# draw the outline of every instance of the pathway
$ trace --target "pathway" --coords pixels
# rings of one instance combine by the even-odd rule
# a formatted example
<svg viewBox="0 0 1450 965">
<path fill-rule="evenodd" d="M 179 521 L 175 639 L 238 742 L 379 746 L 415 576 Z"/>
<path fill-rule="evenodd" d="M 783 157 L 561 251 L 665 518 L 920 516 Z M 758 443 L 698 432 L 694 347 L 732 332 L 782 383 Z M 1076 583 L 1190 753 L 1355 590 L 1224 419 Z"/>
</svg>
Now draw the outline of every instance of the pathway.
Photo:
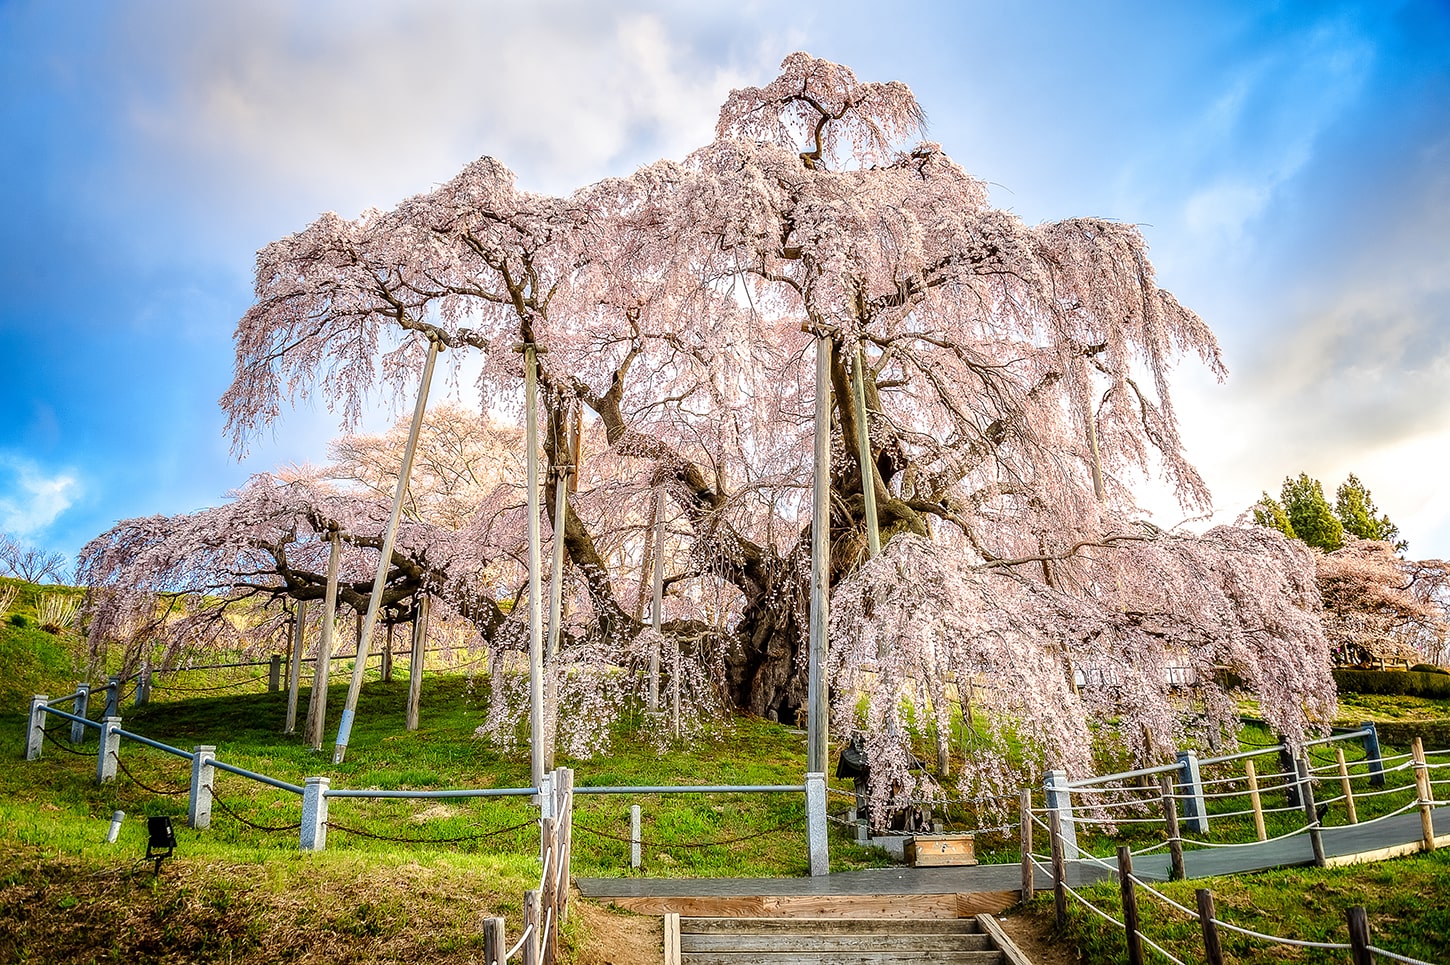
<svg viewBox="0 0 1450 965">
<path fill-rule="evenodd" d="M 575 884 L 586 898 L 614 903 L 644 913 L 763 915 L 862 914 L 951 917 L 999 912 L 1019 901 L 1022 875 L 1018 864 L 986 864 L 977 866 L 873 869 L 797 878 L 575 878 Z M 1420 814 L 1415 811 L 1371 823 L 1323 829 L 1323 847 L 1331 864 L 1376 859 L 1417 851 L 1421 836 Z M 1186 851 L 1185 864 L 1190 879 L 1314 863 L 1308 833 L 1278 840 Z M 1069 862 L 1068 883 L 1075 886 L 1109 878 L 1116 859 L 1108 856 L 1100 864 L 1087 859 Z M 1166 852 L 1134 857 L 1134 874 L 1145 880 L 1168 880 L 1170 863 Z M 1441 807 L 1432 814 L 1437 831 L 1450 830 L 1450 807 Z M 1038 871 L 1038 888 L 1050 887 L 1050 876 Z M 1441 833 L 1436 841 L 1450 847 L 1450 835 Z"/>
</svg>

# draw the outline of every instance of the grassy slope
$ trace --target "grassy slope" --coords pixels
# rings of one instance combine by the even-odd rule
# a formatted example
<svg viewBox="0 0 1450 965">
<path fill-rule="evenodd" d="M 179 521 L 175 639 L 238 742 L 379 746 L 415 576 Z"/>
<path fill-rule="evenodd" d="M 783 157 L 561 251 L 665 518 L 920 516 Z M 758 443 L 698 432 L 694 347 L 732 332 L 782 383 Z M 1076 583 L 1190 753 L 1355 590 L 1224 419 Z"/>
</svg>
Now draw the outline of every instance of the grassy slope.
<svg viewBox="0 0 1450 965">
<path fill-rule="evenodd" d="M 43 762 L 23 763 L 24 699 L 32 692 L 66 693 L 74 672 L 68 651 L 47 633 L 0 624 L 0 657 L 11 672 L 0 727 L 0 962 L 126 960 L 136 962 L 472 962 L 479 957 L 478 919 L 501 913 L 517 935 L 522 891 L 537 882 L 536 839 L 530 810 L 520 802 L 333 802 L 334 823 L 396 840 L 379 840 L 333 829 L 324 855 L 300 855 L 294 830 L 262 831 L 239 821 L 280 828 L 298 820 L 297 798 L 227 774 L 218 775 L 219 809 L 210 831 L 185 829 L 187 762 L 129 744 L 122 755 L 131 773 L 104 787 L 94 785 L 94 738 L 76 756 L 48 741 Z M 331 774 L 337 787 L 517 786 L 526 782 L 527 762 L 471 736 L 486 707 L 486 688 L 480 679 L 430 677 L 425 685 L 423 728 L 411 735 L 400 728 L 406 684 L 371 682 L 365 690 L 347 763 L 337 767 L 280 731 L 285 695 L 260 693 L 252 671 L 237 671 L 238 689 L 216 674 L 172 677 L 149 708 L 125 708 L 126 727 L 184 748 L 212 742 L 227 762 L 299 783 L 309 773 Z M 574 872 L 583 875 L 627 875 L 628 804 L 644 806 L 647 875 L 791 875 L 804 873 L 803 810 L 797 797 L 579 797 Z M 1450 893 L 1450 860 L 1428 856 L 1381 865 L 1321 872 L 1300 869 L 1210 882 L 1224 918 L 1271 933 L 1343 941 L 1343 908 L 1365 903 L 1379 944 L 1409 954 L 1450 961 L 1450 948 L 1416 936 L 1450 934 L 1442 912 L 1416 896 Z M 613 758 L 578 764 L 581 784 L 792 783 L 804 768 L 801 734 L 759 721 L 741 721 L 726 739 L 655 755 L 644 732 L 624 728 Z M 145 848 L 144 814 L 177 817 L 178 855 L 156 879 L 138 860 Z M 1122 950 L 1089 912 L 1075 912 L 1068 938 L 1081 944 L 1087 961 L 1119 961 Z M 1196 926 L 1173 922 L 1143 901 L 1151 935 L 1196 960 Z M 834 839 L 832 860 L 837 870 L 876 862 L 879 857 Z M 580 910 L 594 935 L 618 930 L 618 922 L 586 907 Z M 1263 947 L 1225 939 L 1237 961 L 1265 961 Z M 103 842 L 114 809 L 129 814 L 117 845 Z M 1174 898 L 1189 905 L 1196 884 L 1170 886 Z M 343 692 L 332 687 L 330 719 L 335 721 Z M 1105 887 L 1096 897 L 1112 911 L 1115 891 Z M 577 961 L 592 960 L 571 931 Z M 738 839 L 727 847 L 695 847 L 702 842 Z M 1006 841 L 996 852 L 1009 859 L 1015 853 Z"/>
</svg>

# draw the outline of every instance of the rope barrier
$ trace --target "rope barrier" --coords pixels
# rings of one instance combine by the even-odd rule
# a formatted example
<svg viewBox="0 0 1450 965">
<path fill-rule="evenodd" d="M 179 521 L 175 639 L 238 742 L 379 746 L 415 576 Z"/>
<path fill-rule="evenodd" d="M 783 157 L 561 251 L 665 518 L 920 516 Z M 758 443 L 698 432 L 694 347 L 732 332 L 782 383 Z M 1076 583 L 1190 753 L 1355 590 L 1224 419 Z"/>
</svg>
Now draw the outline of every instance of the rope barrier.
<svg viewBox="0 0 1450 965">
<path fill-rule="evenodd" d="M 715 847 L 751 840 L 791 828 L 799 828 L 800 819 L 794 819 L 776 826 L 742 837 L 703 842 L 668 843 L 640 838 L 640 847 L 662 847 L 692 849 Z M 635 843 L 633 838 L 616 835 L 590 827 L 575 820 L 573 827 L 598 837 L 630 844 Z"/>
<path fill-rule="evenodd" d="M 1370 945 L 1366 949 L 1373 954 L 1378 956 L 1387 958 L 1405 965 L 1435 965 L 1432 963 L 1401 955 Z"/>
<path fill-rule="evenodd" d="M 1300 947 L 1330 950 L 1351 950 L 1351 945 L 1343 943 L 1330 943 L 1301 940 L 1266 934 L 1229 923 L 1215 917 L 1214 922 L 1221 927 L 1237 933 L 1275 943 L 1284 944 Z"/>
<path fill-rule="evenodd" d="M 42 729 L 42 733 L 45 739 L 51 742 L 53 745 L 66 752 L 78 756 L 91 756 L 91 752 L 82 750 L 78 750 L 54 735 L 51 730 Z M 59 727 L 54 730 L 63 729 Z"/>
<path fill-rule="evenodd" d="M 506 961 L 514 957 L 523 947 L 533 933 L 534 926 L 531 922 L 525 928 L 516 944 L 505 953 L 504 960 Z"/>
<path fill-rule="evenodd" d="M 110 752 L 109 757 L 115 761 L 121 771 L 135 784 L 143 790 L 156 795 L 169 796 L 189 794 L 190 788 L 189 781 L 186 787 L 175 790 L 165 790 L 153 787 L 140 780 L 129 768 L 116 752 Z"/>
<path fill-rule="evenodd" d="M 447 838 L 423 838 L 387 835 L 371 832 L 330 821 L 325 824 L 330 829 L 370 839 L 400 843 L 421 844 L 450 844 L 478 840 L 518 831 L 536 825 L 536 821 L 530 821 L 517 825 L 469 835 Z"/>
<path fill-rule="evenodd" d="M 268 675 L 264 674 L 256 677 L 215 686 L 205 687 L 187 687 L 170 684 L 161 684 L 153 683 L 153 689 L 193 693 L 213 692 L 235 688 L 267 679 Z"/>
<path fill-rule="evenodd" d="M 222 811 L 242 824 L 255 830 L 271 833 L 278 833 L 299 830 L 302 826 L 301 822 L 278 826 L 269 826 L 256 823 L 244 817 L 229 806 L 216 792 L 213 787 L 208 787 L 212 794 L 213 801 Z"/>
</svg>

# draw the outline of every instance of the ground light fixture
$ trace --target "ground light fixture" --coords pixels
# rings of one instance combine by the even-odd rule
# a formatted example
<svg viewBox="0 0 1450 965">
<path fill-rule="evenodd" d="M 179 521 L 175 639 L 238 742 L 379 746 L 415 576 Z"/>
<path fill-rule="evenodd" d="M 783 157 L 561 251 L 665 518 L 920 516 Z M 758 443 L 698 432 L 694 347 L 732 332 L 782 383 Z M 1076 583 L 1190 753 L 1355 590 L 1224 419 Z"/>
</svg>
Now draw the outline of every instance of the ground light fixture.
<svg viewBox="0 0 1450 965">
<path fill-rule="evenodd" d="M 146 860 L 155 861 L 155 874 L 159 875 L 163 859 L 172 856 L 176 843 L 170 816 L 147 816 L 148 838 Z"/>
</svg>

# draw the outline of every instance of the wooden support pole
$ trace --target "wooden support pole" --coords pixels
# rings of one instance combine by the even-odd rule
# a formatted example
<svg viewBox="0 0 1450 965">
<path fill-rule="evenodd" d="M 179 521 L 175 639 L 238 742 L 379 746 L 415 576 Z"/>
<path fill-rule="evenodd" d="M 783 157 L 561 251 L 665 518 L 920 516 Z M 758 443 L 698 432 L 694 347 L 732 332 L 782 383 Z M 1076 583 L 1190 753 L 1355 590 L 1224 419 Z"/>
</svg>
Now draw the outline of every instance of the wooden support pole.
<svg viewBox="0 0 1450 965">
<path fill-rule="evenodd" d="M 1335 747 L 1335 753 L 1342 794 L 1345 802 L 1349 824 L 1358 824 L 1356 804 L 1354 799 L 1351 781 L 1344 753 L 1342 747 Z"/>
<path fill-rule="evenodd" d="M 1257 840 L 1264 841 L 1267 837 L 1264 815 L 1255 766 L 1251 759 L 1245 759 L 1246 775 Z"/>
<path fill-rule="evenodd" d="M 558 833 L 561 851 L 560 892 L 558 898 L 560 923 L 567 921 L 568 916 L 572 869 L 572 819 L 574 772 L 572 768 L 559 768 L 560 780 L 557 786 L 560 794 L 560 805 L 556 812 L 558 816 Z"/>
<path fill-rule="evenodd" d="M 1066 881 L 1066 866 L 1061 831 L 1061 819 L 1058 810 L 1051 810 L 1049 814 L 1049 818 L 1054 895 L 1055 922 L 1058 929 L 1065 928 L 1067 920 Z"/>
<path fill-rule="evenodd" d="M 1371 949 L 1370 930 L 1366 910 L 1361 906 L 1353 906 L 1347 910 L 1347 922 L 1351 948 L 1351 957 L 1352 965 L 1374 965 L 1375 956 Z"/>
<path fill-rule="evenodd" d="M 1170 880 L 1183 880 L 1186 876 L 1184 854 L 1178 818 L 1176 800 L 1174 796 L 1174 782 L 1170 775 L 1158 775 L 1171 861 Z"/>
<path fill-rule="evenodd" d="M 543 690 L 542 568 L 540 522 L 540 481 L 537 390 L 537 348 L 532 342 L 522 345 L 525 379 L 526 446 L 527 464 L 528 601 L 529 635 L 531 786 L 542 787 L 545 771 L 545 746 Z"/>
<path fill-rule="evenodd" d="M 828 763 L 829 718 L 828 707 L 828 684 L 826 680 L 830 543 L 831 431 L 830 427 L 831 387 L 829 371 L 833 343 L 829 332 L 818 328 L 815 341 L 816 364 L 811 563 L 811 589 L 809 623 L 807 772 L 826 772 Z"/>
<path fill-rule="evenodd" d="M 1132 858 L 1130 848 L 1124 844 L 1117 847 L 1117 864 L 1129 965 L 1142 965 L 1144 960 L 1135 885 L 1132 874 Z"/>
<path fill-rule="evenodd" d="M 568 466 L 557 466 L 553 475 L 555 491 L 551 555 L 549 605 L 544 670 L 545 741 L 543 766 L 546 771 L 554 769 L 557 726 L 557 689 L 558 675 L 557 664 L 562 631 L 563 595 L 563 573 L 565 557 L 565 528 Z"/>
<path fill-rule="evenodd" d="M 385 643 L 381 659 L 381 681 L 386 682 L 391 682 L 394 674 L 394 631 L 395 623 L 391 621 L 386 624 Z"/>
<path fill-rule="evenodd" d="M 661 632 L 663 613 L 664 551 L 664 533 L 665 493 L 661 487 L 657 492 L 654 521 L 654 555 L 653 559 L 651 624 L 657 633 Z M 660 645 L 658 635 L 652 643 L 649 666 L 649 688 L 647 708 L 650 713 L 657 713 L 660 705 Z"/>
<path fill-rule="evenodd" d="M 881 546 L 875 496 L 875 472 L 869 435 L 869 427 L 864 383 L 865 355 L 858 345 L 852 364 L 852 384 L 856 416 L 857 456 L 862 483 L 863 505 L 868 543 L 868 555 L 872 559 L 881 553 Z"/>
<path fill-rule="evenodd" d="M 303 651 L 305 639 L 306 601 L 298 599 L 293 607 L 291 647 L 287 707 L 284 730 L 287 735 L 295 733 Z"/>
<path fill-rule="evenodd" d="M 1196 889 L 1197 906 L 1205 947 L 1205 959 L 1208 965 L 1223 965 L 1224 961 L 1222 948 L 1217 927 L 1215 903 L 1211 892 L 1207 889 Z"/>
<path fill-rule="evenodd" d="M 337 606 L 338 567 L 340 556 L 340 536 L 335 529 L 328 533 L 329 553 L 324 607 L 318 652 L 314 669 L 314 678 L 306 724 L 306 736 L 311 747 L 315 752 L 321 749 L 325 726 L 326 708 Z"/>
<path fill-rule="evenodd" d="M 431 603 L 431 597 L 425 593 L 417 601 L 411 629 L 411 649 L 409 669 L 409 689 L 406 711 L 405 729 L 411 731 L 417 730 L 419 726 L 422 683 L 425 670 L 426 650 L 425 646 Z"/>
<path fill-rule="evenodd" d="M 1433 806 L 1433 787 L 1431 783 L 1421 736 L 1415 736 L 1412 741 L 1411 753 L 1414 767 L 1422 830 L 1422 846 L 1424 851 L 1435 851 L 1437 847 L 1435 839 L 1432 814 Z"/>
<path fill-rule="evenodd" d="M 1033 836 L 1034 832 L 1032 806 L 1032 793 L 1030 789 L 1022 789 L 1019 806 L 1019 819 L 1021 850 L 1021 890 L 1023 903 L 1031 901 L 1035 893 L 1035 866 L 1033 856 Z"/>
<path fill-rule="evenodd" d="M 394 542 L 401 515 L 437 355 L 442 346 L 439 338 L 430 333 L 428 351 L 421 378 L 412 421 L 400 468 L 389 519 L 384 533 L 378 566 L 371 591 L 365 618 L 360 629 L 356 659 L 335 743 L 333 764 L 341 763 L 345 756 L 358 700 L 365 673 L 371 637 L 376 625 L 388 573 L 391 567 Z"/>
</svg>

